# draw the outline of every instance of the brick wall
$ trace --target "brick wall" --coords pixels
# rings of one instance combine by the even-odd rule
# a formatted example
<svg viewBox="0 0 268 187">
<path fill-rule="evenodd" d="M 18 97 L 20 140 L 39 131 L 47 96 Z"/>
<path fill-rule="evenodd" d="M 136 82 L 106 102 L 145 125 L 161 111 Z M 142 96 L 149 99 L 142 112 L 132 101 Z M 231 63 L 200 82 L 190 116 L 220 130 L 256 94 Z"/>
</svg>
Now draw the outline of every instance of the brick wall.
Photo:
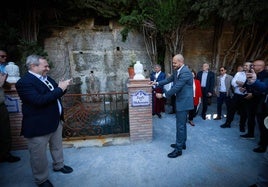
<svg viewBox="0 0 268 187">
<path fill-rule="evenodd" d="M 143 141 L 152 141 L 152 109 L 151 100 L 152 94 L 151 96 L 152 91 L 151 86 L 147 84 L 151 81 L 148 79 L 140 80 L 136 80 L 130 79 L 129 84 L 128 82 L 129 103 L 129 111 L 130 139 L 132 142 Z M 134 94 L 139 91 L 142 91 L 150 95 L 150 104 L 146 106 L 132 106 L 131 98 L 133 94 Z"/>
<path fill-rule="evenodd" d="M 5 90 L 5 94 L 13 99 L 17 99 L 19 103 L 19 112 L 15 112 L 9 113 L 10 119 L 11 132 L 12 140 L 12 150 L 18 150 L 27 149 L 27 145 L 26 140 L 23 136 L 20 136 L 21 128 L 22 115 L 21 110 L 21 102 L 19 97 L 16 91 L 15 86 L 14 84 L 11 84 L 9 88 Z"/>
</svg>

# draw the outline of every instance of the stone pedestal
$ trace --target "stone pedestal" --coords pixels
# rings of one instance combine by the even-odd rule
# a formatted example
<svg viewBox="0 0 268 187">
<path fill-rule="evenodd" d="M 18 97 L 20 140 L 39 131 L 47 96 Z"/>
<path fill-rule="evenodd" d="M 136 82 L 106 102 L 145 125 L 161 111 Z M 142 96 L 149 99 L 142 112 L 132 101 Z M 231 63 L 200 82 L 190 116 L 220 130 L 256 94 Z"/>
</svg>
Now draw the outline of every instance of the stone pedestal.
<svg viewBox="0 0 268 187">
<path fill-rule="evenodd" d="M 15 108 L 17 108 L 12 106 L 8 106 L 9 109 L 9 107 L 13 110 L 10 112 L 9 113 L 11 130 L 12 142 L 12 150 L 16 150 L 27 149 L 27 144 L 26 139 L 22 136 L 20 135 L 21 129 L 22 114 L 21 107 L 21 101 L 18 95 L 15 87 L 15 83 L 10 83 L 5 89 L 5 95 L 12 100 L 11 104 L 15 106 L 15 104 L 18 104 L 18 111 L 15 111 Z"/>
<path fill-rule="evenodd" d="M 152 141 L 152 90 L 151 86 L 148 83 L 151 81 L 148 79 L 138 80 L 130 79 L 128 84 L 129 104 L 129 112 L 130 134 L 130 138 L 131 142 L 144 141 Z M 149 99 L 149 103 L 148 105 L 146 104 L 148 100 L 146 98 L 143 103 L 144 96 L 141 96 L 141 104 L 133 103 L 133 96 L 137 93 L 141 93 L 139 92 L 146 94 L 145 99 L 148 95 Z"/>
</svg>

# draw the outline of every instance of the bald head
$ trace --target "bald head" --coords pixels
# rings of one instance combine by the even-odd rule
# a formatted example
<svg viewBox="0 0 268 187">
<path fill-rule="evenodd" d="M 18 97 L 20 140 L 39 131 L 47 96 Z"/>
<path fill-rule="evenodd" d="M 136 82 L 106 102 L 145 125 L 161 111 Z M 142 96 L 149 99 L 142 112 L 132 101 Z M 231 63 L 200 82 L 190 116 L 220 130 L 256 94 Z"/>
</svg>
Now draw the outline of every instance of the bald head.
<svg viewBox="0 0 268 187">
<path fill-rule="evenodd" d="M 173 69 L 176 70 L 180 68 L 182 65 L 183 67 L 184 61 L 184 57 L 180 54 L 178 54 L 174 56 L 173 59 Z"/>
<path fill-rule="evenodd" d="M 180 63 L 184 63 L 184 57 L 180 54 L 175 55 L 174 57 L 176 60 L 182 62 Z"/>
</svg>

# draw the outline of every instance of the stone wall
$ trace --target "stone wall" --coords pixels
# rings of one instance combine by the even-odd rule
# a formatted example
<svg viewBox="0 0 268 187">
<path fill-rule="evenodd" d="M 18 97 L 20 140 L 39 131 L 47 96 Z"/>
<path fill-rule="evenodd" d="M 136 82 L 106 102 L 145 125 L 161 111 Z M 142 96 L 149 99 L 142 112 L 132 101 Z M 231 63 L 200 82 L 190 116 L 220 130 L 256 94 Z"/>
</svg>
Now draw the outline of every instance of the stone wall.
<svg viewBox="0 0 268 187">
<path fill-rule="evenodd" d="M 74 84 L 71 88 L 71 92 L 78 93 L 110 92 L 117 91 L 127 91 L 126 83 L 128 82 L 128 67 L 131 62 L 131 58 L 134 54 L 139 61 L 144 65 L 145 70 L 144 74 L 147 78 L 151 69 L 151 63 L 146 52 L 142 35 L 134 32 L 130 33 L 126 41 L 122 42 L 121 36 L 120 32 L 122 28 L 112 21 L 106 26 L 95 26 L 93 18 L 82 22 L 73 27 L 62 30 L 55 30 L 53 36 L 45 40 L 45 50 L 49 53 L 49 58 L 53 63 L 50 74 L 53 77 L 57 80 L 64 78 L 73 78 Z M 93 84 L 95 85 L 93 90 L 91 89 Z"/>
<path fill-rule="evenodd" d="M 58 80 L 62 78 L 74 78 L 74 84 L 71 88 L 71 92 L 76 93 L 113 92 L 111 91 L 127 91 L 126 84 L 128 81 L 128 75 L 127 68 L 131 61 L 131 55 L 136 54 L 136 60 L 140 60 L 143 65 L 145 70 L 144 74 L 148 78 L 151 71 L 151 63 L 146 51 L 142 34 L 135 32 L 130 33 L 125 43 L 122 39 L 120 32 L 122 28 L 116 21 L 110 21 L 108 25 L 94 25 L 94 19 L 89 19 L 83 21 L 72 27 L 65 28 L 60 30 L 54 30 L 53 35 L 45 40 L 45 50 L 49 53 L 49 58 L 53 63 L 53 67 L 51 70 L 51 76 Z M 206 29 L 193 29 L 188 31 L 184 37 L 184 49 L 183 54 L 185 58 L 185 63 L 196 71 L 200 70 L 203 63 L 212 63 L 212 56 L 213 28 Z M 221 57 L 222 58 L 231 41 L 232 31 L 229 25 L 225 25 L 220 47 L 222 52 Z M 165 73 L 170 73 L 172 67 L 166 66 Z M 218 67 L 212 67 L 212 70 L 216 72 Z M 96 85 L 92 91 L 92 84 Z"/>
<path fill-rule="evenodd" d="M 184 38 L 184 49 L 183 53 L 185 58 L 185 63 L 191 68 L 195 70 L 196 71 L 198 71 L 202 69 L 202 65 L 203 63 L 207 63 L 211 64 L 213 59 L 212 60 L 213 40 L 214 32 L 213 28 L 209 28 L 205 29 L 193 29 L 188 31 Z M 221 63 L 227 49 L 228 49 L 232 39 L 232 31 L 230 25 L 226 24 L 224 27 L 219 47 L 221 51 L 220 58 L 220 63 Z M 211 70 L 217 73 L 218 73 L 218 68 L 220 67 L 211 66 Z M 231 67 L 227 67 L 229 71 L 231 71 Z"/>
</svg>

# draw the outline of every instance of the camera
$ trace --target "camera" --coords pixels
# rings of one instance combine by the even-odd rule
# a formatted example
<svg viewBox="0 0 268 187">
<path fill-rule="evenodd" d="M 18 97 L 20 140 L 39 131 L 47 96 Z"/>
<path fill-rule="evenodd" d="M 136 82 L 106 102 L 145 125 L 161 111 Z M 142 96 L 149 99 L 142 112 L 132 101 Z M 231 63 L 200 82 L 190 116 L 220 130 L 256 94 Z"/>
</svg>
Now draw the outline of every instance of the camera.
<svg viewBox="0 0 268 187">
<path fill-rule="evenodd" d="M 254 64 L 250 65 L 249 70 L 249 71 L 247 72 L 252 73 L 253 65 Z"/>
</svg>

